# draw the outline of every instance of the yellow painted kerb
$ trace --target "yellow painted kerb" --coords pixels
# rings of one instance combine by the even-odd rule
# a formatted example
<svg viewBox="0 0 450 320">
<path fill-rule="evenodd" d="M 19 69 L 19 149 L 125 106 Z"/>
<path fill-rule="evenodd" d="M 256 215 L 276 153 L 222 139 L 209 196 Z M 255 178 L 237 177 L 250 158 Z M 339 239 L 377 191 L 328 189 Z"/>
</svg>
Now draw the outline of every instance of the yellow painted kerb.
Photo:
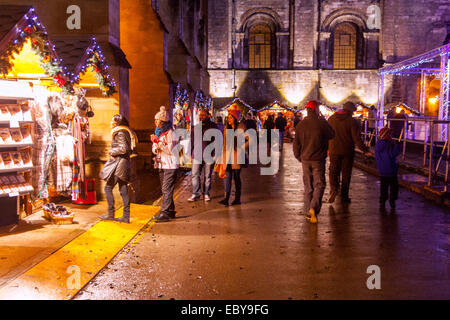
<svg viewBox="0 0 450 320">
<path fill-rule="evenodd" d="M 65 246 L 8 284 L 0 290 L 0 299 L 70 299 L 85 285 L 125 246 L 130 242 L 161 208 L 155 206 L 131 204 L 131 224 L 126 224 L 113 221 L 101 221 Z M 118 215 L 123 214 L 121 209 Z"/>
</svg>

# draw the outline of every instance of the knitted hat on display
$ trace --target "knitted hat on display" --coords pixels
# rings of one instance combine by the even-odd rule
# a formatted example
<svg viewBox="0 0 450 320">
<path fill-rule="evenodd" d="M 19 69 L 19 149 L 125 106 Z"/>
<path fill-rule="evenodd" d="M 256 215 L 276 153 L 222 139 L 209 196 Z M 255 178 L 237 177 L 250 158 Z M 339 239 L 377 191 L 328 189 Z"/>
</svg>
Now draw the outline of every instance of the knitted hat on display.
<svg viewBox="0 0 450 320">
<path fill-rule="evenodd" d="M 319 103 L 317 101 L 311 100 L 310 102 L 309 100 L 306 106 L 306 108 L 314 111 L 319 108 Z"/>
<path fill-rule="evenodd" d="M 391 134 L 392 130 L 388 127 L 384 127 L 380 130 L 379 134 L 379 138 L 382 140 L 390 140 L 391 138 Z"/>
<path fill-rule="evenodd" d="M 343 109 L 351 112 L 357 111 L 355 110 L 357 109 L 354 103 L 349 101 L 345 103 L 344 102 Z"/>
<path fill-rule="evenodd" d="M 160 110 L 155 116 L 155 120 L 162 120 L 160 121 L 168 122 L 169 120 L 169 115 L 167 111 L 165 106 L 161 106 L 160 109 Z"/>
</svg>

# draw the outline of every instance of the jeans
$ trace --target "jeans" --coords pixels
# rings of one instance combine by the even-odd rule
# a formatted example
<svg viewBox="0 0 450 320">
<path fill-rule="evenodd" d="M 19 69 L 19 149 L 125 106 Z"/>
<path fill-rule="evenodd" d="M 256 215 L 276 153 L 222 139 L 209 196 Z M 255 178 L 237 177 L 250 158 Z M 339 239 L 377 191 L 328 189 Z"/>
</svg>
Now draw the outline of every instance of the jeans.
<svg viewBox="0 0 450 320">
<path fill-rule="evenodd" d="M 114 216 L 114 197 L 112 191 L 116 184 L 119 184 L 119 191 L 121 195 L 123 204 L 123 217 L 130 217 L 130 200 L 128 192 L 127 182 L 125 182 L 113 174 L 109 179 L 106 184 L 104 189 L 108 205 L 108 213 L 110 216 Z"/>
<path fill-rule="evenodd" d="M 322 206 L 322 200 L 326 185 L 325 174 L 325 160 L 320 161 L 302 161 L 303 174 L 304 192 L 304 207 L 305 213 L 308 213 L 311 208 L 313 209 L 317 215 L 320 211 Z"/>
<path fill-rule="evenodd" d="M 159 173 L 162 193 L 162 198 L 161 211 L 160 209 L 161 214 L 165 214 L 168 215 L 175 212 L 175 206 L 173 196 L 177 175 L 178 169 L 161 169 Z"/>
<path fill-rule="evenodd" d="M 279 131 L 279 148 L 281 151 L 283 147 L 283 143 L 285 132 L 285 131 Z"/>
<path fill-rule="evenodd" d="M 398 190 L 399 192 L 398 180 L 397 176 L 393 176 L 395 177 L 380 177 L 380 202 L 384 203 L 387 200 L 394 201 L 398 199 Z M 389 193 L 390 190 L 390 195 Z"/>
<path fill-rule="evenodd" d="M 330 155 L 330 159 L 329 178 L 331 193 L 337 192 L 341 189 L 341 196 L 343 200 L 349 198 L 349 192 L 352 170 L 354 158 L 354 153 L 346 155 Z M 341 172 L 342 174 L 342 180 L 341 177 Z"/>
<path fill-rule="evenodd" d="M 192 180 L 193 194 L 197 197 L 201 196 L 202 190 L 202 186 L 201 179 L 202 173 L 204 170 L 203 190 L 205 195 L 210 195 L 211 184 L 211 180 L 213 168 L 212 164 L 203 163 L 201 164 L 192 164 Z"/>
<path fill-rule="evenodd" d="M 230 197 L 232 185 L 232 181 L 234 178 L 235 186 L 235 200 L 240 200 L 241 194 L 241 180 L 240 175 L 241 169 L 232 169 L 232 165 L 227 165 L 226 172 L 225 184 L 226 200 L 228 201 Z"/>
</svg>

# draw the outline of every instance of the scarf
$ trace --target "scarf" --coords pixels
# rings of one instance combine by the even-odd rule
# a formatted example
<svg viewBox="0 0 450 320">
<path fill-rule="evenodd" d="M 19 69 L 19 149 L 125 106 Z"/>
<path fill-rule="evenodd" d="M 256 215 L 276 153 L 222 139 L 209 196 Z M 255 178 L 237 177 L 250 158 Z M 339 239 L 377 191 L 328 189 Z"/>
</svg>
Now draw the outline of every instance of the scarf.
<svg viewBox="0 0 450 320">
<path fill-rule="evenodd" d="M 116 126 L 116 127 L 112 129 L 111 133 L 112 137 L 116 132 L 121 131 L 126 131 L 129 133 L 131 140 L 131 150 L 135 150 L 138 142 L 138 139 L 135 133 L 129 128 L 125 126 Z"/>
<path fill-rule="evenodd" d="M 170 122 L 166 122 L 162 127 L 156 127 L 155 132 L 155 134 L 158 138 L 164 133 L 171 129 L 171 125 L 172 126 Z"/>
</svg>

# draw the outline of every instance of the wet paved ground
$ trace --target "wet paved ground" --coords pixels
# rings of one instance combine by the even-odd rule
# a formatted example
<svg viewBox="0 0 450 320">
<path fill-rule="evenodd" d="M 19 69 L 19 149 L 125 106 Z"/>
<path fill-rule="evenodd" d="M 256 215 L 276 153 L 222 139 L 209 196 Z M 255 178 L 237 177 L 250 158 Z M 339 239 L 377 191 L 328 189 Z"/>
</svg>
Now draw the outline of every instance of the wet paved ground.
<svg viewBox="0 0 450 320">
<path fill-rule="evenodd" d="M 293 157 L 290 144 L 286 144 L 280 171 L 276 176 L 260 176 L 258 167 L 243 170 L 243 206 L 225 208 L 217 203 L 223 197 L 223 182 L 216 178 L 211 203 L 197 202 L 192 204 L 185 201 L 190 195 L 189 177 L 183 184 L 185 188 L 176 201 L 179 219 L 147 228 L 95 278 L 78 294 L 77 299 L 382 299 L 450 299 L 449 259 L 450 219 L 447 208 L 441 208 L 413 193 L 401 189 L 396 213 L 381 214 L 378 210 L 378 179 L 354 169 L 351 188 L 352 204 L 347 207 L 325 204 L 320 215 L 318 225 L 310 225 L 301 214 L 303 203 L 301 171 L 300 165 Z M 367 290 L 367 267 L 377 264 L 381 270 L 381 290 Z"/>
</svg>

